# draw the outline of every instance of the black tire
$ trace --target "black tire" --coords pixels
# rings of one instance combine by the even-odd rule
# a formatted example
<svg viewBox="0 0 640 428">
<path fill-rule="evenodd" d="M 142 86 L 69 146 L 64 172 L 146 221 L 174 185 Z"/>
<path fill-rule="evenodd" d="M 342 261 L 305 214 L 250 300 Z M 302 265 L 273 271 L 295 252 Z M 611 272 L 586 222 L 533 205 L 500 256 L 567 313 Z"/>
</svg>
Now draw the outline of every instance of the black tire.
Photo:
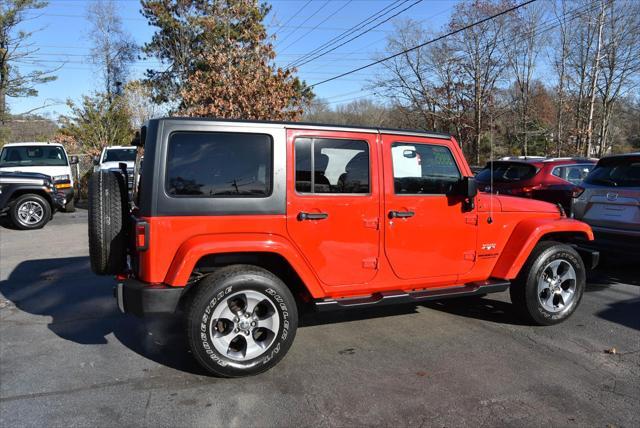
<svg viewBox="0 0 640 428">
<path fill-rule="evenodd" d="M 265 371 L 276 365 L 286 354 L 294 340 L 298 323 L 296 302 L 287 286 L 276 276 L 267 270 L 251 265 L 234 265 L 222 268 L 202 279 L 196 286 L 185 313 L 187 334 L 191 351 L 201 365 L 212 374 L 223 377 L 238 377 L 254 375 Z M 244 320 L 242 305 L 247 299 L 242 299 L 246 292 L 259 293 L 265 298 L 252 313 L 258 317 L 259 308 L 263 308 L 265 314 L 269 311 L 274 311 L 272 316 L 279 316 L 277 332 L 271 332 L 268 341 L 263 342 L 264 350 L 254 358 L 241 360 L 230 357 L 233 345 L 237 340 L 239 352 L 242 352 L 242 340 L 246 350 L 248 346 L 242 331 L 238 332 L 234 329 L 239 323 L 220 317 L 214 325 L 213 315 L 223 307 L 235 307 L 231 312 L 239 317 L 240 321 Z M 220 352 L 214 335 L 220 335 L 220 329 L 223 335 L 229 334 L 233 339 L 230 343 L 226 354 Z M 253 338 L 260 334 L 260 327 L 248 327 L 249 335 Z"/>
<path fill-rule="evenodd" d="M 52 217 L 52 211 L 50 203 L 43 197 L 37 194 L 25 194 L 20 196 L 11 202 L 10 215 L 12 222 L 16 228 L 23 230 L 28 230 L 39 229 L 45 226 Z M 25 220 L 20 217 L 20 210 L 26 208 L 28 204 L 36 208 L 39 220 L 34 220 L 32 224 L 29 219 Z"/>
<path fill-rule="evenodd" d="M 69 200 L 68 200 L 66 204 L 65 203 L 64 212 L 67 213 L 72 213 L 76 211 L 74 199 L 73 198 Z"/>
<path fill-rule="evenodd" d="M 126 267 L 126 254 L 128 223 L 128 213 L 126 189 L 123 177 L 118 172 L 100 171 L 91 175 L 89 182 L 88 207 L 88 230 L 91 270 L 98 275 L 112 275 L 122 273 Z"/>
<path fill-rule="evenodd" d="M 586 281 L 586 272 L 584 264 L 578 253 L 570 246 L 555 241 L 544 241 L 537 244 L 510 288 L 510 295 L 512 303 L 520 316 L 527 322 L 538 325 L 552 325 L 562 322 L 571 316 L 578 306 L 584 292 Z M 560 306 L 561 296 L 554 296 L 550 288 L 540 293 L 538 288 L 539 280 L 548 276 L 549 270 L 545 271 L 552 262 L 558 262 L 565 266 L 573 268 L 575 279 L 556 284 L 557 287 L 573 287 L 570 303 Z M 541 301 L 546 300 L 557 306 L 549 310 Z"/>
</svg>

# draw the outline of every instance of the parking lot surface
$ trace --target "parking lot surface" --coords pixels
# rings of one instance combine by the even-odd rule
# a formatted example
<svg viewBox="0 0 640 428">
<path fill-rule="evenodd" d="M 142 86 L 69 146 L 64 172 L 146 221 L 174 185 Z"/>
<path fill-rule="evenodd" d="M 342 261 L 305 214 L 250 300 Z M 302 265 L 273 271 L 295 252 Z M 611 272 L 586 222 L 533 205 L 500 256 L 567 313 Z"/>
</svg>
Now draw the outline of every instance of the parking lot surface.
<svg viewBox="0 0 640 428">
<path fill-rule="evenodd" d="M 449 300 L 424 304 L 306 316 L 288 356 L 273 370 L 255 377 L 231 380 L 215 378 L 204 373 L 190 355 L 178 321 L 164 318 L 141 320 L 119 312 L 112 294 L 113 279 L 93 275 L 89 267 L 85 210 L 72 214 L 59 213 L 43 230 L 23 232 L 0 227 L 0 425 L 6 427 L 29 426 L 274 426 L 278 425 L 521 426 L 640 426 L 640 270 L 637 265 L 620 265 L 592 272 L 581 306 L 567 322 L 553 327 L 524 326 L 512 313 L 507 292 L 481 298 Z"/>
</svg>

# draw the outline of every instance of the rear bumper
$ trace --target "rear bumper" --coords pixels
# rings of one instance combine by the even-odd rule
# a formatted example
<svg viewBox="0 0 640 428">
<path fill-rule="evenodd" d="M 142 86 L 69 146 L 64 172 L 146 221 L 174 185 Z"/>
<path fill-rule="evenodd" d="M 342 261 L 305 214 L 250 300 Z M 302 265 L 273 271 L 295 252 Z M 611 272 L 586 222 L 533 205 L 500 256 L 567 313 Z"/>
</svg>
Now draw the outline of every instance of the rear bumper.
<svg viewBox="0 0 640 428">
<path fill-rule="evenodd" d="M 186 287 L 172 287 L 161 284 L 149 284 L 133 279 L 127 279 L 117 284 L 114 292 L 119 309 L 124 313 L 129 313 L 141 317 L 149 315 L 172 314 L 176 312 L 181 297 Z"/>
<path fill-rule="evenodd" d="M 580 240 L 576 242 L 578 246 L 582 248 L 601 251 L 602 253 L 631 255 L 636 256 L 640 256 L 640 234 L 636 232 L 597 227 L 593 227 L 594 237 L 594 241 Z"/>
</svg>

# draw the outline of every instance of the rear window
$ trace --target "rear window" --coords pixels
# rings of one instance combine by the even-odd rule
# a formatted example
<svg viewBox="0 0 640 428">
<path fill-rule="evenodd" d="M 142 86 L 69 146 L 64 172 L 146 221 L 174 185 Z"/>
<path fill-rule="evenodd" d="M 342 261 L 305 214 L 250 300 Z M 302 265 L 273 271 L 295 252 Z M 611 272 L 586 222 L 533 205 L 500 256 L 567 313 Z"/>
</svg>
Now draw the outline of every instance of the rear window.
<svg viewBox="0 0 640 428">
<path fill-rule="evenodd" d="M 136 147 L 131 149 L 107 149 L 104 156 L 103 162 L 120 162 L 135 161 L 136 159 L 137 151 Z"/>
<path fill-rule="evenodd" d="M 587 183 L 604 186 L 621 187 L 640 187 L 640 157 L 635 157 L 606 159 L 599 162 L 591 173 L 583 180 Z"/>
<path fill-rule="evenodd" d="M 170 135 L 168 144 L 166 184 L 167 193 L 171 196 L 210 197 L 266 197 L 271 194 L 272 184 L 272 164 L 273 142 L 270 136 L 260 134 L 191 132 L 177 132 Z"/>
<path fill-rule="evenodd" d="M 493 165 L 493 182 L 513 182 L 527 180 L 535 176 L 537 172 L 536 166 L 520 162 L 503 162 L 499 163 L 495 162 Z M 491 163 L 488 163 L 486 167 L 477 174 L 476 178 L 478 181 L 487 182 L 491 181 Z"/>
</svg>

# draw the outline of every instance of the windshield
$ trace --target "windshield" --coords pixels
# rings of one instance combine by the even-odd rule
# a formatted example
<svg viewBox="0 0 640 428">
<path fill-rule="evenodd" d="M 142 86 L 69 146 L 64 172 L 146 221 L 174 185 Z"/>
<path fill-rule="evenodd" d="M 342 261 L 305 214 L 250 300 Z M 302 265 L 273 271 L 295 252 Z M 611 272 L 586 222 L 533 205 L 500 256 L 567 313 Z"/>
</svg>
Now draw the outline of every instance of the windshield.
<svg viewBox="0 0 640 428">
<path fill-rule="evenodd" d="M 107 149 L 102 162 L 119 162 L 136 161 L 137 148 L 133 148 L 131 149 Z"/>
<path fill-rule="evenodd" d="M 537 172 L 536 166 L 520 162 L 494 162 L 493 167 L 493 182 L 509 182 L 525 180 L 532 178 Z M 486 167 L 477 174 L 476 181 L 487 182 L 491 181 L 491 163 L 488 163 Z"/>
<path fill-rule="evenodd" d="M 601 161 L 591 173 L 583 180 L 587 183 L 606 186 L 621 187 L 640 187 L 640 157 L 617 158 Z"/>
<path fill-rule="evenodd" d="M 68 164 L 64 150 L 59 146 L 50 146 L 40 145 L 38 146 L 24 146 L 4 147 L 0 156 L 0 167 L 27 166 L 67 166 Z"/>
</svg>

